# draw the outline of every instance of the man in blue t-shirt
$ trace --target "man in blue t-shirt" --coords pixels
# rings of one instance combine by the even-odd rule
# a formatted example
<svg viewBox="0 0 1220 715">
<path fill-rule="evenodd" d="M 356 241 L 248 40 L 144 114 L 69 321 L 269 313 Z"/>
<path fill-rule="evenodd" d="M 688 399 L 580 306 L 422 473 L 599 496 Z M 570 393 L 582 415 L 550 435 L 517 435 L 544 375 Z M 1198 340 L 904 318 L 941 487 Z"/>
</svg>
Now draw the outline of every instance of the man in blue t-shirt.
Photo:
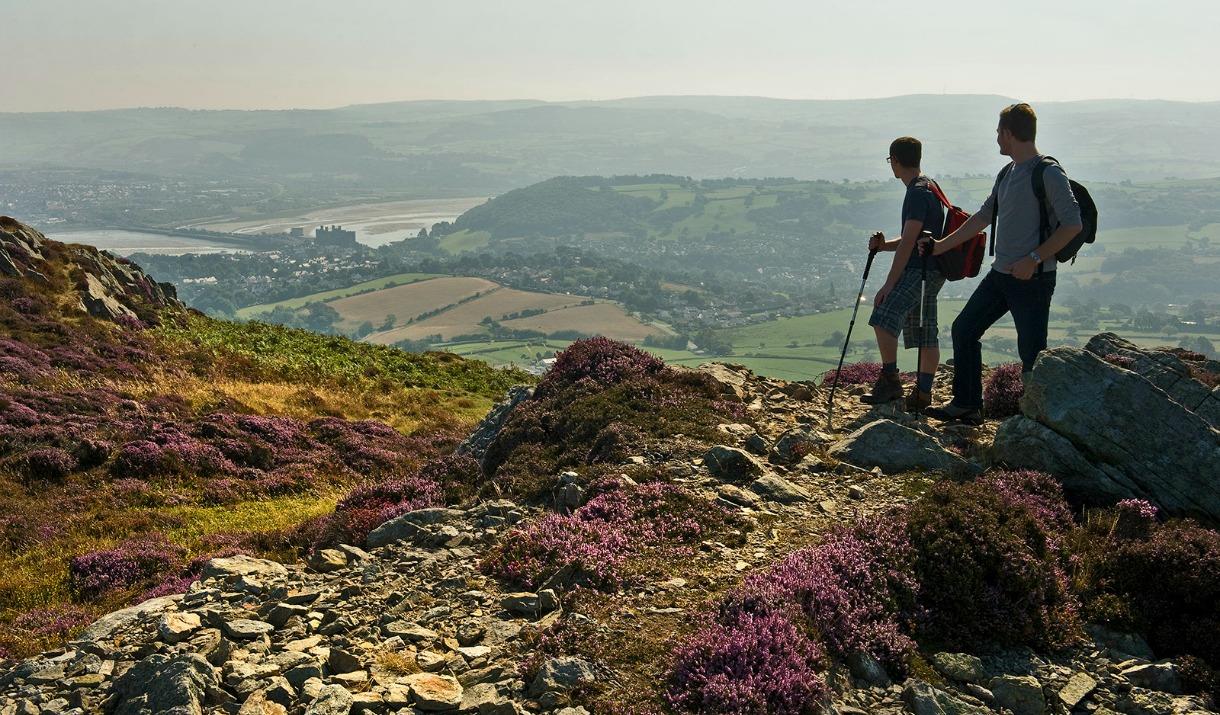
<svg viewBox="0 0 1220 715">
<path fill-rule="evenodd" d="M 982 395 L 982 335 L 1001 317 L 1011 312 L 1017 333 L 1018 351 L 1026 374 L 1031 370 L 1038 354 L 1046 347 L 1050 307 L 1056 281 L 1056 256 L 1083 228 L 1080 209 L 1063 169 L 1056 164 L 1046 166 L 1043 176 L 1049 232 L 1043 230 L 1040 205 L 1032 184 L 1034 170 L 1044 157 L 1035 146 L 1036 114 L 1030 105 L 1020 102 L 1001 111 L 996 135 L 1000 153 L 1013 161 L 1001 172 L 990 195 L 977 213 L 951 234 L 931 243 L 931 252 L 938 255 L 960 244 L 987 228 L 999 204 L 994 241 L 995 261 L 953 324 L 954 374 L 952 402 L 927 409 L 925 415 L 944 420 L 957 420 L 976 424 L 981 421 Z"/>
<path fill-rule="evenodd" d="M 902 398 L 904 392 L 897 366 L 898 336 L 902 332 L 905 348 L 923 348 L 915 386 L 906 398 L 907 411 L 917 412 L 930 405 L 933 380 L 940 358 L 937 324 L 936 297 L 945 281 L 933 262 L 919 255 L 915 249 L 916 241 L 922 231 L 929 231 L 935 239 L 941 236 L 945 218 L 943 205 L 932 189 L 932 180 L 920 171 L 922 144 L 914 137 L 901 137 L 892 142 L 887 159 L 895 177 L 903 182 L 907 188 L 901 211 L 901 236 L 888 242 L 881 231 L 870 237 L 869 250 L 896 251 L 886 282 L 875 296 L 869 324 L 874 327 L 883 366 L 882 372 L 870 393 L 861 398 L 866 404 L 878 404 Z"/>
</svg>

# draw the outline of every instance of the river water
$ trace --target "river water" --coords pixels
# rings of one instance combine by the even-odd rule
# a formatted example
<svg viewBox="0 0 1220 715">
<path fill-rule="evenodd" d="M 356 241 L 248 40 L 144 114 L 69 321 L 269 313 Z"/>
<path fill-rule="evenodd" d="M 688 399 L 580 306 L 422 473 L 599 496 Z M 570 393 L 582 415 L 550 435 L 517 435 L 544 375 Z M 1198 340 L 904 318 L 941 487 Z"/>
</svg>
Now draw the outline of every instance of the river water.
<svg viewBox="0 0 1220 715">
<path fill-rule="evenodd" d="M 48 237 L 62 242 L 88 244 L 121 256 L 127 256 L 137 253 L 180 255 L 191 253 L 213 253 L 236 252 L 241 250 L 231 245 L 211 242 L 207 240 L 123 230 L 99 229 L 46 233 Z"/>
</svg>

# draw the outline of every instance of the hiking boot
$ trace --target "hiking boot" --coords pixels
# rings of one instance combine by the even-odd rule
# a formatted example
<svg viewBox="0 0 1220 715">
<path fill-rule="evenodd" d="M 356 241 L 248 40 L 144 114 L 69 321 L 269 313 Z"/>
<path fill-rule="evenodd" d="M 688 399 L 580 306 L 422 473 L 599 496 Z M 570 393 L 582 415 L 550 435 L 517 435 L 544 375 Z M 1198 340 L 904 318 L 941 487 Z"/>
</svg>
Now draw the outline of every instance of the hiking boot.
<svg viewBox="0 0 1220 715">
<path fill-rule="evenodd" d="M 882 404 L 901 399 L 905 393 L 899 374 L 883 372 L 875 382 L 871 393 L 864 395 L 859 399 L 865 404 Z"/>
<path fill-rule="evenodd" d="M 912 387 L 911 391 L 906 397 L 905 408 L 908 413 L 919 414 L 932 405 L 932 396 L 930 392 L 925 392 L 919 391 L 917 387 Z"/>
<path fill-rule="evenodd" d="M 955 421 L 975 425 L 981 425 L 983 420 L 979 409 L 960 407 L 950 402 L 949 404 L 928 407 L 923 410 L 923 414 L 928 417 L 944 421 Z"/>
</svg>

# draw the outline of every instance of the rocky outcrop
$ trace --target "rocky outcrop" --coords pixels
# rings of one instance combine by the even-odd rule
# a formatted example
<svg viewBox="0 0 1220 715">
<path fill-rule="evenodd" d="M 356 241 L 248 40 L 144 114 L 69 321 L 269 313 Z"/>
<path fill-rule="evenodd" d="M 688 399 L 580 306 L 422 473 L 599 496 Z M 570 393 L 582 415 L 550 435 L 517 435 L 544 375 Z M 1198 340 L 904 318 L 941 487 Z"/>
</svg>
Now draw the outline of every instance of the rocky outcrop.
<svg viewBox="0 0 1220 715">
<path fill-rule="evenodd" d="M 894 473 L 913 470 L 927 470 L 953 473 L 966 471 L 970 468 L 965 460 L 941 446 L 934 437 L 886 419 L 878 419 L 858 429 L 830 448 L 829 455 L 850 464 L 866 468 L 879 467 L 887 473 Z"/>
<path fill-rule="evenodd" d="M 219 682 L 215 668 L 197 654 L 185 654 L 172 657 L 155 654 L 137 663 L 116 681 L 114 689 L 117 702 L 116 715 L 201 715 L 206 697 L 219 690 Z"/>
<path fill-rule="evenodd" d="M 1207 410 L 1213 409 L 1216 394 L 1194 378 L 1180 359 L 1163 351 L 1146 351 L 1104 334 L 1090 342 L 1090 350 L 1065 347 L 1050 349 L 1039 357 L 1021 402 L 1022 415 L 1011 418 L 998 429 L 992 451 L 992 460 L 1012 466 L 1039 469 L 1059 476 L 1070 497 L 1087 504 L 1108 503 L 1127 497 L 1147 499 L 1170 514 L 1195 516 L 1214 523 L 1220 522 L 1220 431 L 1188 405 Z M 1107 350 L 1107 360 L 1097 354 Z"/>
<path fill-rule="evenodd" d="M 38 231 L 8 216 L 0 216 L 0 274 L 30 280 L 35 283 L 53 287 L 61 283 L 76 296 L 69 306 L 107 320 L 134 319 L 147 310 L 172 309 L 182 311 L 185 307 L 177 298 L 175 289 L 170 283 L 157 283 L 135 264 L 85 245 L 67 244 L 51 240 Z"/>
<path fill-rule="evenodd" d="M 515 407 L 532 396 L 535 389 L 525 384 L 510 388 L 505 399 L 493 406 L 487 415 L 483 418 L 475 429 L 456 449 L 457 454 L 468 455 L 481 462 L 485 453 L 500 431 Z"/>
<path fill-rule="evenodd" d="M 1211 388 L 1194 378 L 1195 370 L 1220 375 L 1220 361 L 1203 359 L 1186 360 L 1187 352 L 1179 349 L 1146 350 L 1112 333 L 1104 333 L 1094 336 L 1084 349 L 1111 363 L 1138 374 L 1166 393 L 1173 400 L 1205 420 L 1214 428 L 1220 428 L 1220 385 Z"/>
</svg>

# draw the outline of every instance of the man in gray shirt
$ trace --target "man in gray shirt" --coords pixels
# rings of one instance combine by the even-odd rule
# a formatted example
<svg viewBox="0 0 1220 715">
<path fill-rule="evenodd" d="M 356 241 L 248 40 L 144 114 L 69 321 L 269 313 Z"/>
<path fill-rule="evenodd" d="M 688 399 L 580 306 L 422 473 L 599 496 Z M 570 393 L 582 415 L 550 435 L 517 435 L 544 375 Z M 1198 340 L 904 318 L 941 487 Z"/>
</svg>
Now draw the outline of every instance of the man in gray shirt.
<svg viewBox="0 0 1220 715">
<path fill-rule="evenodd" d="M 1000 173 L 992 193 L 977 212 L 953 233 L 930 244 L 936 256 L 975 236 L 997 218 L 993 237 L 995 261 L 953 324 L 954 371 L 953 400 L 947 404 L 928 408 L 924 413 L 932 417 L 978 423 L 981 419 L 982 397 L 982 335 L 1000 318 L 1011 311 L 1016 328 L 1018 347 L 1025 373 L 1031 370 L 1038 353 L 1046 347 L 1050 307 L 1055 284 L 1056 255 L 1083 227 L 1080 210 L 1063 169 L 1056 164 L 1047 165 L 1043 175 L 1047 200 L 1048 232 L 1043 231 L 1041 208 L 1033 186 L 1033 173 L 1044 158 L 1035 145 L 1036 115 L 1028 103 L 1010 105 L 1001 112 L 996 135 L 1001 154 L 1013 159 Z"/>
</svg>

